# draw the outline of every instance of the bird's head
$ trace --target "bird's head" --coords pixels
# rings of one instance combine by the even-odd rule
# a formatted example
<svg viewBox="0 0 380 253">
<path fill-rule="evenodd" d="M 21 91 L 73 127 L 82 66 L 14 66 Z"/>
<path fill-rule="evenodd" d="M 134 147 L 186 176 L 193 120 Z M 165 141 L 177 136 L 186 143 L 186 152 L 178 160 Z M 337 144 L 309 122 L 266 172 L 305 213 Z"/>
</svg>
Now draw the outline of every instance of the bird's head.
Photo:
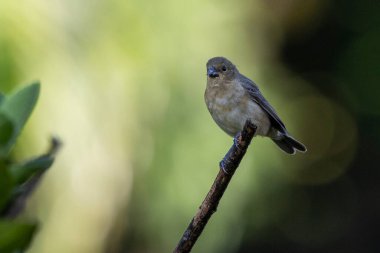
<svg viewBox="0 0 380 253">
<path fill-rule="evenodd" d="M 235 65 L 227 59 L 223 57 L 215 57 L 210 59 L 207 63 L 207 72 L 208 80 L 219 81 L 225 80 L 228 81 L 233 79 L 238 72 L 238 71 Z"/>
</svg>

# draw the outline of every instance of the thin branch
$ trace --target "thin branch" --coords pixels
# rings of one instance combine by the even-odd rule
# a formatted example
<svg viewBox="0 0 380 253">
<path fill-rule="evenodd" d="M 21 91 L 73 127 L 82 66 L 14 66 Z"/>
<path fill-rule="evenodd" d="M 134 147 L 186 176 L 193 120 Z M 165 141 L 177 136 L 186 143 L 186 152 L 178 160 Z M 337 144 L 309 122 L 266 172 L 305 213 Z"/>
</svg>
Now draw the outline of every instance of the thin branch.
<svg viewBox="0 0 380 253">
<path fill-rule="evenodd" d="M 218 204 L 232 177 L 239 165 L 246 152 L 247 149 L 256 131 L 256 126 L 249 121 L 247 121 L 241 133 L 240 133 L 235 137 L 233 145 L 220 163 L 220 170 L 211 188 L 195 216 L 194 216 L 175 249 L 173 253 L 185 253 L 190 252 L 207 223 L 213 213 L 216 212 Z"/>
</svg>

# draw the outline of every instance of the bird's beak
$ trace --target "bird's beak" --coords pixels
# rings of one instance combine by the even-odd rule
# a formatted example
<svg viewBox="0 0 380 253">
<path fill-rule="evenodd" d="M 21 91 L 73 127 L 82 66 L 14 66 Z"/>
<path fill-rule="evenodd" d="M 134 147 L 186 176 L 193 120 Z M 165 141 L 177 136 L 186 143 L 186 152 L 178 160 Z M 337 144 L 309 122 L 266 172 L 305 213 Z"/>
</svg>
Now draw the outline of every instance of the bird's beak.
<svg viewBox="0 0 380 253">
<path fill-rule="evenodd" d="M 216 70 L 213 66 L 209 67 L 207 70 L 207 74 L 210 78 L 214 78 L 219 76 L 218 72 Z"/>
</svg>

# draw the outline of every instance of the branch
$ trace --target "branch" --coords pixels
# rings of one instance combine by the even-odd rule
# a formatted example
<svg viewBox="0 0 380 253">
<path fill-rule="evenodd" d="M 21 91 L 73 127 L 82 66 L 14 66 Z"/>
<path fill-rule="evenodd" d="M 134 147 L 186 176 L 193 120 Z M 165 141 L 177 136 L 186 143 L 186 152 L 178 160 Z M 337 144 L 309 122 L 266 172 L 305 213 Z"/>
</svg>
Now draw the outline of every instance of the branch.
<svg viewBox="0 0 380 253">
<path fill-rule="evenodd" d="M 194 216 L 179 242 L 173 253 L 185 253 L 190 252 L 207 223 L 213 213 L 216 212 L 218 204 L 232 177 L 239 165 L 246 152 L 247 149 L 256 131 L 256 126 L 249 121 L 247 121 L 242 131 L 234 139 L 234 143 L 228 152 L 220 163 L 220 170 L 211 188 L 195 216 Z"/>
</svg>

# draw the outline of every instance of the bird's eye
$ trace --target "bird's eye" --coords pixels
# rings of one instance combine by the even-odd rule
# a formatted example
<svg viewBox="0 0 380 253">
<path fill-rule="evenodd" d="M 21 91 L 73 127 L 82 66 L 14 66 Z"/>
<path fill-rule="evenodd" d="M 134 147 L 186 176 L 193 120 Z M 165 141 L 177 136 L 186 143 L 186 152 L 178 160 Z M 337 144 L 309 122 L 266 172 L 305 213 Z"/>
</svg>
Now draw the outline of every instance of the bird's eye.
<svg viewBox="0 0 380 253">
<path fill-rule="evenodd" d="M 226 66 L 222 66 L 222 70 L 224 73 L 227 69 Z"/>
</svg>

